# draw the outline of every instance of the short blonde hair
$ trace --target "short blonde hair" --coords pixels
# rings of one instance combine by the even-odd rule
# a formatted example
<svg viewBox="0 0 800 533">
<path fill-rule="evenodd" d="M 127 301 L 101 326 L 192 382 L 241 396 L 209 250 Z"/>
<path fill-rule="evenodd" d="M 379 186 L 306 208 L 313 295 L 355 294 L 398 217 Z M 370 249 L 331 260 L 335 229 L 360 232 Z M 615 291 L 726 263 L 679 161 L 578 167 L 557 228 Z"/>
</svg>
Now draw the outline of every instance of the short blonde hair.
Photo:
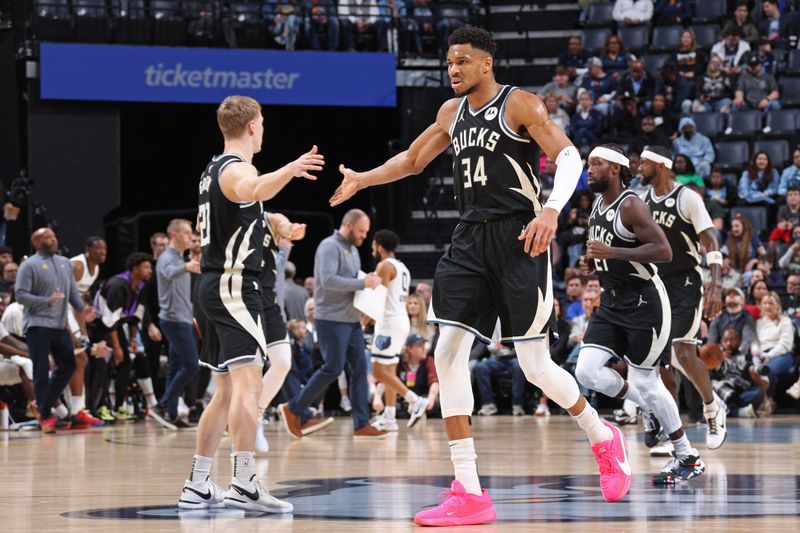
<svg viewBox="0 0 800 533">
<path fill-rule="evenodd" d="M 248 124 L 257 118 L 261 112 L 261 107 L 259 103 L 252 98 L 244 96 L 229 96 L 220 104 L 217 110 L 217 121 L 221 131 L 226 138 L 237 137 L 243 134 Z"/>
</svg>

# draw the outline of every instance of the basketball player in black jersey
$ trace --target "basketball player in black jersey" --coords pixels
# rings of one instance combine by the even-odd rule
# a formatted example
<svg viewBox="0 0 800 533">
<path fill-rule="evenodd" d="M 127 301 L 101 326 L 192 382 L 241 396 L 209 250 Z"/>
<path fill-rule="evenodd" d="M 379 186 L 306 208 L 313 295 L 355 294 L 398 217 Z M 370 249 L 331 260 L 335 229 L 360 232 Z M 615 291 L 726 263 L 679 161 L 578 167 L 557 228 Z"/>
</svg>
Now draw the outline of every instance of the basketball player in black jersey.
<svg viewBox="0 0 800 533">
<path fill-rule="evenodd" d="M 595 203 L 590 219 L 586 254 L 581 261 L 585 271 L 597 271 L 603 289 L 600 306 L 592 315 L 583 340 L 576 369 L 576 377 L 586 387 L 612 397 L 629 399 L 653 412 L 664 427 L 673 443 L 676 456 L 653 481 L 659 484 L 672 484 L 702 474 L 705 467 L 685 436 L 677 405 L 659 377 L 659 367 L 663 354 L 668 345 L 671 326 L 670 303 L 654 262 L 663 263 L 672 261 L 672 250 L 664 233 L 654 221 L 647 206 L 627 185 L 631 176 L 628 159 L 617 145 L 609 144 L 597 147 L 589 154 L 589 190 L 602 194 Z M 615 355 L 628 363 L 628 382 L 606 364 Z"/>
<path fill-rule="evenodd" d="M 564 133 L 549 117 L 541 98 L 531 93 L 496 83 L 492 70 L 496 45 L 486 30 L 464 26 L 449 36 L 448 71 L 456 97 L 443 103 L 434 122 L 404 151 L 377 168 L 362 173 L 340 166 L 344 179 L 330 201 L 337 206 L 363 188 L 393 182 L 421 171 L 452 144 L 454 155 L 454 186 L 461 219 L 453 234 L 452 245 L 436 268 L 429 321 L 441 327 L 435 354 L 436 367 L 441 387 L 441 403 L 456 478 L 446 499 L 438 507 L 418 513 L 416 524 L 439 526 L 478 524 L 493 520 L 496 515 L 487 491 L 480 488 L 470 421 L 474 406 L 468 363 L 473 336 L 488 344 L 498 318 L 501 322 L 503 341 L 514 343 L 525 377 L 574 416 L 593 444 L 605 444 L 597 457 L 603 480 L 613 475 L 612 445 L 623 437 L 603 423 L 581 395 L 574 379 L 550 359 L 548 335 L 554 323 L 552 276 L 549 251 L 560 211 L 571 196 L 582 169 L 579 153 Z M 540 149 L 557 162 L 554 190 L 546 204 L 540 202 L 541 183 L 537 175 Z M 608 492 L 609 500 L 622 496 Z"/>
<path fill-rule="evenodd" d="M 700 195 L 672 179 L 672 153 L 664 147 L 654 146 L 644 150 L 641 155 L 640 171 L 643 185 L 652 185 L 643 198 L 650 208 L 655 221 L 665 232 L 672 248 L 673 258 L 671 262 L 659 265 L 659 274 L 666 288 L 672 310 L 671 350 L 665 354 L 667 364 L 673 349 L 677 360 L 676 366 L 688 377 L 702 397 L 704 404 L 704 416 L 707 421 L 706 444 L 709 449 L 718 449 L 724 442 L 727 434 L 726 421 L 726 409 L 723 402 L 714 394 L 707 369 L 700 359 L 697 347 L 702 316 L 711 321 L 722 309 L 721 288 L 721 274 L 722 258 L 713 223 Z M 706 250 L 706 261 L 711 272 L 712 279 L 705 296 L 701 276 L 700 245 Z"/>
<path fill-rule="evenodd" d="M 191 473 L 182 490 L 179 502 L 180 508 L 199 509 L 220 505 L 252 511 L 280 513 L 292 512 L 292 505 L 275 498 L 260 484 L 255 473 L 254 448 L 257 419 L 257 405 L 262 386 L 262 370 L 266 351 L 259 280 L 261 268 L 265 228 L 262 202 L 272 198 L 295 177 L 315 179 L 309 172 L 321 170 L 324 160 L 315 147 L 298 159 L 271 173 L 260 175 L 252 163 L 253 156 L 260 151 L 264 131 L 260 105 L 249 97 L 232 96 L 225 99 L 217 110 L 217 120 L 225 142 L 223 155 L 213 157 L 200 178 L 198 220 L 202 250 L 201 274 L 197 284 L 196 312 L 202 314 L 210 326 L 205 333 L 204 346 L 219 346 L 219 351 L 203 349 L 200 363 L 216 372 L 217 388 L 199 423 L 195 455 Z M 211 462 L 227 425 L 235 450 L 233 479 L 227 492 L 210 481 Z"/>
</svg>

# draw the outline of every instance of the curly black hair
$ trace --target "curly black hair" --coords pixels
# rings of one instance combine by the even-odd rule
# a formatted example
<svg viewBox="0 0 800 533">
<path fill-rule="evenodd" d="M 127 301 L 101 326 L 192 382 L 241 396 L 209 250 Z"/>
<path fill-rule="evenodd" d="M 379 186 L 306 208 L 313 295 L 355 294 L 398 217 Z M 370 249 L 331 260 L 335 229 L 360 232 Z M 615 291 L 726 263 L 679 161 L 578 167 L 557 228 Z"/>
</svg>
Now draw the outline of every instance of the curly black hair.
<svg viewBox="0 0 800 533">
<path fill-rule="evenodd" d="M 153 263 L 153 257 L 149 254 L 141 252 L 135 252 L 128 256 L 125 262 L 125 270 L 131 270 L 139 265 L 144 262 L 148 262 Z"/>
<path fill-rule="evenodd" d="M 448 39 L 448 46 L 463 44 L 469 44 L 474 48 L 482 50 L 486 52 L 493 58 L 497 49 L 497 44 L 494 40 L 489 32 L 482 28 L 471 26 L 464 26 L 457 29 L 451 33 Z"/>
<path fill-rule="evenodd" d="M 387 252 L 394 252 L 400 243 L 400 238 L 396 233 L 390 230 L 382 229 L 374 233 L 373 240 L 377 243 L 375 244 L 382 246 Z"/>
<path fill-rule="evenodd" d="M 633 176 L 631 170 L 627 167 L 620 165 L 620 178 L 622 183 L 625 188 L 629 187 L 631 181 Z M 601 145 L 601 146 L 619 153 L 625 156 L 625 153 L 622 147 L 614 143 L 608 143 Z"/>
</svg>

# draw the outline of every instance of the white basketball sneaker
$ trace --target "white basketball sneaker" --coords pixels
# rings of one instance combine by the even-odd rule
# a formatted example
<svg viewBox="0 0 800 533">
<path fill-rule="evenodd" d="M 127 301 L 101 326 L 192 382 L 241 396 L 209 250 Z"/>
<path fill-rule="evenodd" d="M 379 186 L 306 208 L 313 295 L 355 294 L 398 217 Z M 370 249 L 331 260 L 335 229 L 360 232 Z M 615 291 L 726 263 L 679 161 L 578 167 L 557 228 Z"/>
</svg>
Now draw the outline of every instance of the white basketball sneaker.
<svg viewBox="0 0 800 533">
<path fill-rule="evenodd" d="M 231 482 L 229 489 L 225 494 L 223 502 L 225 507 L 268 513 L 290 513 L 294 510 L 292 504 L 278 499 L 270 495 L 269 491 L 262 486 L 257 480 L 254 474 L 249 483 L 242 483 L 234 478 Z"/>
<path fill-rule="evenodd" d="M 707 421 L 707 427 L 706 442 L 707 448 L 712 450 L 717 449 L 722 446 L 726 439 L 727 433 L 726 421 L 727 415 L 726 411 L 727 407 L 718 396 L 714 392 L 714 402 L 717 408 L 716 413 L 706 411 L 704 406 L 704 415 Z"/>
<path fill-rule="evenodd" d="M 410 428 L 416 424 L 420 420 L 426 417 L 428 402 L 427 397 L 420 396 L 418 400 L 415 405 L 409 405 L 409 409 L 410 417 L 407 423 L 407 427 Z"/>
<path fill-rule="evenodd" d="M 194 482 L 186 480 L 179 499 L 178 507 L 182 509 L 204 509 L 212 507 L 222 507 L 225 491 L 223 488 L 206 479 L 204 482 Z"/>
<path fill-rule="evenodd" d="M 255 450 L 257 454 L 266 454 L 269 450 L 269 444 L 264 434 L 265 425 L 265 420 L 261 419 L 258 423 L 256 433 Z"/>
<path fill-rule="evenodd" d="M 389 419 L 383 415 L 379 415 L 374 421 L 371 425 L 379 430 L 390 431 L 398 431 L 399 427 L 396 419 Z"/>
</svg>

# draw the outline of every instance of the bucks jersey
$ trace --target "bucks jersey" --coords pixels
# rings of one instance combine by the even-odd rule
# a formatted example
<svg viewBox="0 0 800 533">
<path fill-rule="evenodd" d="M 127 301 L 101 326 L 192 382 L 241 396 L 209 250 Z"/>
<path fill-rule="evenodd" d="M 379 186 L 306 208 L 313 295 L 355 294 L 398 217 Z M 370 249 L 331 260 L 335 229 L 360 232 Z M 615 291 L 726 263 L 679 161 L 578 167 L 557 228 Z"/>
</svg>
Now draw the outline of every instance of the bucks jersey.
<svg viewBox="0 0 800 533">
<path fill-rule="evenodd" d="M 199 186 L 199 220 L 202 255 L 201 267 L 203 271 L 244 270 L 255 272 L 261 272 L 262 254 L 265 228 L 261 202 L 232 202 L 225 197 L 220 187 L 219 178 L 226 166 L 232 163 L 245 162 L 241 156 L 234 154 L 224 154 L 213 157 L 202 175 Z"/>
<path fill-rule="evenodd" d="M 450 133 L 454 157 L 453 170 L 456 201 L 461 220 L 469 222 L 480 222 L 501 218 L 518 213 L 539 213 L 542 208 L 539 197 L 541 185 L 534 169 L 538 169 L 540 148 L 530 139 L 511 130 L 503 118 L 507 100 L 516 87 L 504 86 L 495 97 L 476 111 L 471 108 L 466 97 L 461 97 Z"/>
<path fill-rule="evenodd" d="M 263 259 L 261 265 L 261 274 L 259 279 L 263 289 L 274 289 L 276 281 L 276 260 L 278 252 L 278 243 L 268 218 L 268 213 L 264 211 L 263 216 L 265 227 L 263 245 Z"/>
<path fill-rule="evenodd" d="M 697 194 L 680 184 L 676 184 L 671 191 L 662 197 L 658 197 L 652 187 L 644 194 L 643 199 L 650 207 L 654 220 L 663 230 L 666 235 L 672 249 L 672 262 L 658 265 L 659 274 L 662 279 L 675 274 L 679 274 L 698 269 L 701 261 L 699 237 L 694 225 L 682 207 L 687 200 L 697 200 L 689 197 Z M 713 225 L 709 216 L 708 225 Z"/>
<path fill-rule="evenodd" d="M 601 242 L 607 246 L 621 248 L 635 248 L 642 245 L 633 233 L 624 226 L 621 220 L 620 207 L 631 198 L 638 198 L 632 190 L 625 190 L 610 206 L 603 206 L 603 197 L 598 198 L 593 207 L 589 222 L 589 234 L 588 239 Z M 613 259 L 595 260 L 594 264 L 604 290 L 621 289 L 652 279 L 657 272 L 656 267 L 649 263 L 640 263 L 632 261 Z"/>
</svg>

